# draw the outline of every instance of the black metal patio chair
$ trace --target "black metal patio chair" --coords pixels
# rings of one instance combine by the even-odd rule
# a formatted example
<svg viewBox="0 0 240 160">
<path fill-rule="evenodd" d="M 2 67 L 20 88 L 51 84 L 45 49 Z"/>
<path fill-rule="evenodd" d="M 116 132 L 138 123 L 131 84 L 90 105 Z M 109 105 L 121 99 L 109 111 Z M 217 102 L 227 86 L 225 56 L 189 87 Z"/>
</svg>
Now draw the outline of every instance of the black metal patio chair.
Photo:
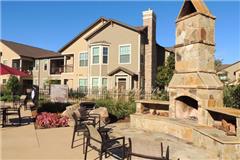
<svg viewBox="0 0 240 160">
<path fill-rule="evenodd" d="M 85 158 L 83 159 L 87 160 L 88 148 L 89 147 L 93 149 L 98 152 L 99 156 L 99 159 L 102 160 L 103 153 L 105 156 L 106 159 L 109 154 L 117 159 L 124 159 L 125 155 L 125 137 L 120 137 L 111 139 L 107 138 L 107 140 L 101 133 L 101 131 L 96 128 L 92 125 L 88 125 L 88 124 L 86 125 L 88 132 L 86 145 L 85 154 Z M 117 149 L 120 150 L 121 157 L 114 155 L 112 151 Z"/>
<path fill-rule="evenodd" d="M 96 119 L 95 117 L 85 116 L 81 118 L 78 118 L 75 112 L 74 111 L 72 115 L 74 122 L 74 127 L 72 139 L 71 148 L 74 148 L 75 136 L 77 132 L 78 136 L 81 131 L 83 134 L 83 153 L 84 151 L 85 145 L 84 147 L 85 141 L 85 137 L 87 130 L 85 125 L 88 124 L 92 124 L 90 125 L 96 126 Z"/>
<path fill-rule="evenodd" d="M 132 142 L 130 137 L 129 140 L 128 138 L 129 144 L 128 149 L 126 149 L 126 156 L 128 160 L 132 160 L 132 157 L 137 157 L 138 159 L 142 159 L 157 160 L 169 160 L 169 146 L 167 146 L 166 153 L 164 156 L 163 151 L 163 144 L 161 141 L 161 156 L 157 157 L 158 156 L 143 155 L 145 154 L 136 153 L 132 151 Z M 179 158 L 178 160 L 180 160 Z"/>
<path fill-rule="evenodd" d="M 20 126 L 22 122 L 21 111 L 21 106 L 17 106 L 13 107 L 11 109 L 11 107 L 6 109 L 4 117 L 5 115 L 6 118 L 4 119 L 9 120 L 9 116 L 16 115 L 18 116 L 18 125 Z"/>
</svg>

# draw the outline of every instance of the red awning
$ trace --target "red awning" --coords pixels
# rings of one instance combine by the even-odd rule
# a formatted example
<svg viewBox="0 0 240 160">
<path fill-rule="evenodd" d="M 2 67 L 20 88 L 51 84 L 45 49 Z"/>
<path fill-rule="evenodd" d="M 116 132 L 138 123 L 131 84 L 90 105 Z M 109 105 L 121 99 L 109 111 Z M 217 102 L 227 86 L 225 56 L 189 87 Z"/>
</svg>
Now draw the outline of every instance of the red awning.
<svg viewBox="0 0 240 160">
<path fill-rule="evenodd" d="M 5 65 L 0 63 L 0 75 L 6 75 L 7 74 L 14 75 L 22 77 L 24 77 L 31 76 L 29 74 L 16 69 Z"/>
</svg>

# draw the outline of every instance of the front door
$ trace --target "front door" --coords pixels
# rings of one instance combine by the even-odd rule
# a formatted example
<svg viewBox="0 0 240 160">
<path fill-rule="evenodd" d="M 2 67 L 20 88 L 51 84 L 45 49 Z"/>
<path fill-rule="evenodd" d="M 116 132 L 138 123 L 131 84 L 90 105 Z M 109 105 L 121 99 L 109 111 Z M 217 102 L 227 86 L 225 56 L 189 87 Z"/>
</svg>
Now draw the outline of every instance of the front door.
<svg viewBox="0 0 240 160">
<path fill-rule="evenodd" d="M 126 86 L 126 79 L 125 78 L 121 78 L 119 79 L 118 80 L 118 98 L 122 100 L 126 99 L 125 98 Z"/>
</svg>

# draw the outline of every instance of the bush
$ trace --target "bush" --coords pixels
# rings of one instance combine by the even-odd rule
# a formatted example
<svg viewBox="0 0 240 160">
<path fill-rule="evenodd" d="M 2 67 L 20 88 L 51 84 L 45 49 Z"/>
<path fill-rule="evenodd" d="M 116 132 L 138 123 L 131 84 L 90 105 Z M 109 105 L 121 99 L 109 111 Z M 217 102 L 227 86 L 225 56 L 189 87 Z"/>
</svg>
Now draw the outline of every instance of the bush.
<svg viewBox="0 0 240 160">
<path fill-rule="evenodd" d="M 84 93 L 79 91 L 75 91 L 71 89 L 70 89 L 68 94 L 69 98 L 83 98 L 87 95 Z"/>
<path fill-rule="evenodd" d="M 36 123 L 39 127 L 48 128 L 60 127 L 64 127 L 68 126 L 68 117 L 65 116 L 61 116 L 55 113 L 50 113 L 44 112 L 42 113 L 38 115 L 37 115 L 36 119 Z"/>
<path fill-rule="evenodd" d="M 40 104 L 40 106 L 37 110 L 38 113 L 43 112 L 57 113 L 61 113 L 66 110 L 66 107 L 70 105 L 71 105 L 71 103 L 67 103 L 53 102 L 48 102 Z"/>
<path fill-rule="evenodd" d="M 10 77 L 7 82 L 6 87 L 7 92 L 9 95 L 12 94 L 14 95 L 19 94 L 20 88 L 21 90 L 21 86 L 20 82 L 16 76 L 10 76 Z"/>
<path fill-rule="evenodd" d="M 12 102 L 14 99 L 17 100 L 21 99 L 20 98 L 20 96 L 16 96 L 15 94 L 14 98 L 12 95 L 4 95 L 0 97 L 0 101 Z"/>
<path fill-rule="evenodd" d="M 154 94 L 152 95 L 151 99 L 157 100 L 168 101 L 169 99 L 169 94 L 166 90 L 162 89 L 160 90 L 159 90 Z"/>
<path fill-rule="evenodd" d="M 135 113 L 136 109 L 136 105 L 135 102 L 126 102 L 110 99 L 98 99 L 100 100 L 96 100 L 96 102 L 97 106 L 106 107 L 109 113 L 117 117 L 117 119 L 121 119 L 129 116 L 130 114 Z"/>
<path fill-rule="evenodd" d="M 240 109 L 240 85 L 235 85 L 237 86 L 225 86 L 224 89 L 224 105 L 227 107 L 231 107 Z"/>
</svg>

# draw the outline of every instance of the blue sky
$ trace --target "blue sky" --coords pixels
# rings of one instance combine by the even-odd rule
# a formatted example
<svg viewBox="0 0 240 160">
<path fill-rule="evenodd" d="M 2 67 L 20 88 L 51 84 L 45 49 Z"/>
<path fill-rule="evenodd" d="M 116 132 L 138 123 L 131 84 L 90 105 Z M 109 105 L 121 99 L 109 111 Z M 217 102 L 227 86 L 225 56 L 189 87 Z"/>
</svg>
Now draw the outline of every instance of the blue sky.
<svg viewBox="0 0 240 160">
<path fill-rule="evenodd" d="M 69 2 L 48 2 L 44 1 L 40 2 L 31 2 L 27 1 L 23 2 L 15 2 L 5 1 L 1 3 L 1 38 L 4 39 L 14 41 L 31 45 L 51 50 L 56 51 L 89 25 L 101 16 L 115 19 L 133 26 L 138 26 L 142 25 L 142 11 L 146 10 L 150 8 L 154 10 L 157 16 L 157 41 L 160 45 L 168 47 L 175 45 L 175 21 L 182 4 L 182 1 L 153 1 L 149 2 L 145 1 L 119 2 L 108 1 L 102 2 L 85 2 L 81 1 Z M 216 16 L 216 51 L 215 56 L 220 59 L 223 59 L 223 63 L 232 63 L 240 59 L 240 1 L 205 1 L 212 14 Z"/>
</svg>

